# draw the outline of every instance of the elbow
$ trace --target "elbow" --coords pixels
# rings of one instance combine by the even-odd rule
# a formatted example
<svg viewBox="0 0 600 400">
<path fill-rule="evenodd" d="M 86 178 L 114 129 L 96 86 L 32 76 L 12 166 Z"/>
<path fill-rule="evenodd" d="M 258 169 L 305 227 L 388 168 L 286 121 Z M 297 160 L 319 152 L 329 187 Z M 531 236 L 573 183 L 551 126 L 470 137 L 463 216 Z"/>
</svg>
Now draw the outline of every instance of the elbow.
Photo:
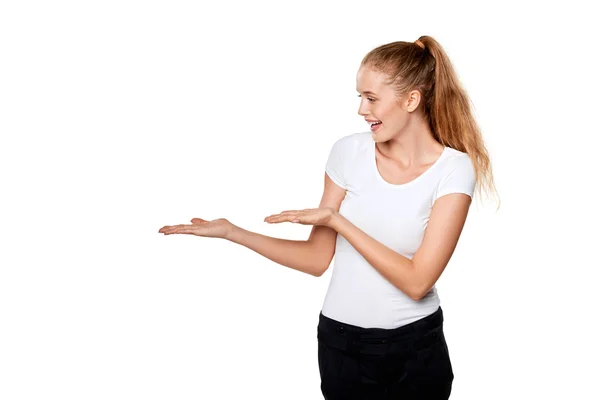
<svg viewBox="0 0 600 400">
<path fill-rule="evenodd" d="M 333 256 L 333 254 L 328 254 L 324 261 L 322 257 L 316 262 L 313 263 L 317 266 L 316 271 L 312 274 L 316 277 L 319 277 L 323 275 L 329 268 L 330 267 Z"/>
<path fill-rule="evenodd" d="M 408 297 L 414 301 L 419 301 L 428 294 L 428 293 L 430 289 L 431 288 L 424 285 L 420 285 L 416 284 L 418 285 L 413 285 L 406 293 Z"/>
<path fill-rule="evenodd" d="M 419 301 L 424 297 L 427 292 L 418 291 L 414 291 L 407 294 L 413 301 Z"/>
<path fill-rule="evenodd" d="M 414 301 L 419 301 L 425 297 L 429 292 L 433 285 L 425 275 L 419 272 L 419 268 L 415 265 L 413 260 L 412 264 L 413 268 L 412 273 L 409 278 L 405 282 L 408 284 L 404 291 L 407 296 Z"/>
<path fill-rule="evenodd" d="M 320 265 L 313 274 L 315 277 L 319 277 L 323 275 L 329 268 L 331 263 L 331 258 L 329 258 L 326 263 L 325 265 Z"/>
<path fill-rule="evenodd" d="M 322 276 L 328 268 L 326 267 L 324 268 L 320 267 L 322 268 L 317 268 L 315 272 L 313 272 L 312 276 L 318 277 Z"/>
</svg>

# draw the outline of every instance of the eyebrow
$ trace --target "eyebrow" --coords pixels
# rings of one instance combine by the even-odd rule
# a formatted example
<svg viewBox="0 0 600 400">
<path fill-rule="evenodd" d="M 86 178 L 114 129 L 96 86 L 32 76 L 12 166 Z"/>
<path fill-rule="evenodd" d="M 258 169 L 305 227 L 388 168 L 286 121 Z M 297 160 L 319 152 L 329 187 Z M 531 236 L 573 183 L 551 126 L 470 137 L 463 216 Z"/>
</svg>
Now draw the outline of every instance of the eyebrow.
<svg viewBox="0 0 600 400">
<path fill-rule="evenodd" d="M 370 91 L 364 91 L 363 94 L 369 94 L 376 95 L 376 94 Z M 356 91 L 360 93 L 358 90 Z"/>
</svg>

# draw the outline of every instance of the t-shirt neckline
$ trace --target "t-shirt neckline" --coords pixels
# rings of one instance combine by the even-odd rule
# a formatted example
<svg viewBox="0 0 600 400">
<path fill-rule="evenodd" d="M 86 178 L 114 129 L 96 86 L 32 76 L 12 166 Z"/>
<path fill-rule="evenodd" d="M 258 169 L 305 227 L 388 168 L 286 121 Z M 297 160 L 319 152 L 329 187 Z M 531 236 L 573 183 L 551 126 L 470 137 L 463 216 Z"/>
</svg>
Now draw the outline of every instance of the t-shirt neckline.
<svg viewBox="0 0 600 400">
<path fill-rule="evenodd" d="M 445 156 L 448 151 L 449 147 L 445 146 L 441 154 L 435 162 L 431 166 L 418 176 L 410 181 L 403 184 L 394 184 L 387 181 L 382 177 L 379 171 L 377 166 L 376 155 L 376 143 L 371 137 L 371 164 L 373 168 L 375 174 L 378 180 L 384 184 L 390 187 L 397 188 L 405 188 L 414 184 L 419 181 L 432 170 L 438 165 Z"/>
</svg>

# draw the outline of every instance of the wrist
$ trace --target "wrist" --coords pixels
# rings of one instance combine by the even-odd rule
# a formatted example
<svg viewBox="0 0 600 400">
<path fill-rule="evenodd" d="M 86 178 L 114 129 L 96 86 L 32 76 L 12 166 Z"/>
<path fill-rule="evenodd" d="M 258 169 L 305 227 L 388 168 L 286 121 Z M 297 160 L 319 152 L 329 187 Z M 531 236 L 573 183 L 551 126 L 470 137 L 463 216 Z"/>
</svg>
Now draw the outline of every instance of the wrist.
<svg viewBox="0 0 600 400">
<path fill-rule="evenodd" d="M 327 226 L 337 231 L 337 227 L 339 226 L 340 221 L 344 218 L 339 212 L 334 210 L 329 220 Z"/>
<path fill-rule="evenodd" d="M 231 224 L 231 225 L 227 231 L 223 238 L 232 242 L 236 242 L 237 239 L 242 230 L 243 229 L 237 226 L 238 225 Z"/>
</svg>

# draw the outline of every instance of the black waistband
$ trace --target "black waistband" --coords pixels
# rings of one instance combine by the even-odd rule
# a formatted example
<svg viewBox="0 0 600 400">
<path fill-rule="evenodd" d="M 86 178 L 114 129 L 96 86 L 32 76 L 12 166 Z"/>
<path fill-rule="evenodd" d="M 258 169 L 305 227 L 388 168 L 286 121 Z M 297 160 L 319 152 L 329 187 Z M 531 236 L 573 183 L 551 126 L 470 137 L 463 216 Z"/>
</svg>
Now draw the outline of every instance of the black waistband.
<svg viewBox="0 0 600 400">
<path fill-rule="evenodd" d="M 406 325 L 394 329 L 374 328 L 366 328 L 348 324 L 331 319 L 320 313 L 317 334 L 318 340 L 329 346 L 336 347 L 343 350 L 352 351 L 368 354 L 386 354 L 392 352 L 402 352 L 412 347 L 425 345 L 438 337 L 442 333 L 443 319 L 443 313 L 440 306 L 434 313 Z"/>
</svg>

